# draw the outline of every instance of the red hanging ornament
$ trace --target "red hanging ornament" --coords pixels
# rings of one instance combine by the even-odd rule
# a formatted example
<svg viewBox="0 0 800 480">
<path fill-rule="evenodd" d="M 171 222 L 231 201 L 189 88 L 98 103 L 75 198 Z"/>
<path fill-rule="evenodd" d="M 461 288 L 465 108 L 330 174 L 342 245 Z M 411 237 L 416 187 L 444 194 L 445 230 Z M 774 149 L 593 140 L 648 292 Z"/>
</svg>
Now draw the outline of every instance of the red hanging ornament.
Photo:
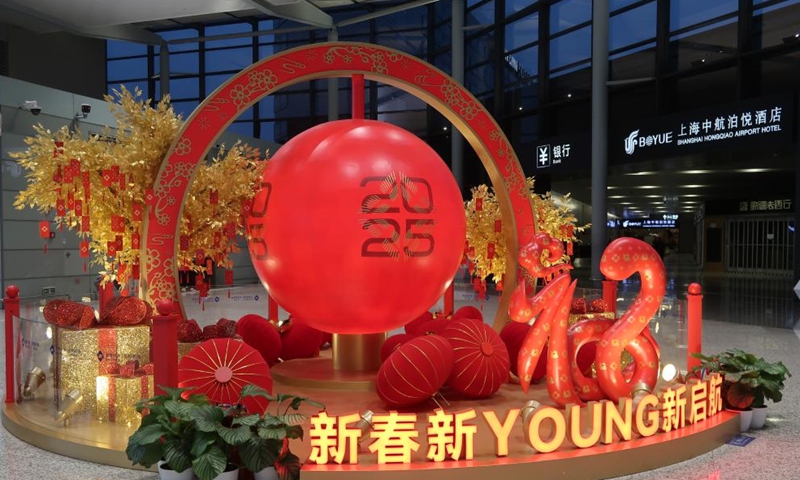
<svg viewBox="0 0 800 480">
<path fill-rule="evenodd" d="M 567 228 L 567 235 L 569 238 L 573 238 L 574 236 L 574 226 L 572 225 L 568 225 Z"/>
<path fill-rule="evenodd" d="M 236 236 L 236 225 L 233 223 L 227 223 L 224 228 L 225 234 L 226 235 L 228 239 L 234 240 Z"/>
<path fill-rule="evenodd" d="M 131 236 L 131 248 L 134 249 L 140 249 L 140 242 L 141 240 L 140 235 L 138 232 L 134 232 Z"/>
<path fill-rule="evenodd" d="M 71 168 L 67 165 L 63 170 L 63 174 L 62 181 L 63 184 L 71 184 L 73 181 L 73 172 Z"/>
<path fill-rule="evenodd" d="M 61 184 L 63 180 L 63 178 L 61 166 L 58 166 L 56 171 L 53 176 L 53 182 L 57 184 Z"/>
<path fill-rule="evenodd" d="M 49 239 L 51 231 L 50 230 L 50 222 L 45 220 L 46 221 L 40 221 L 39 224 L 39 236 L 42 238 Z"/>
<path fill-rule="evenodd" d="M 143 215 L 143 205 L 139 203 L 133 203 L 132 208 L 132 217 L 131 215 L 132 220 L 137 222 L 142 221 Z"/>
<path fill-rule="evenodd" d="M 87 201 L 91 198 L 91 194 L 90 196 L 91 189 L 90 174 L 87 170 L 81 173 L 82 182 L 84 191 L 84 196 Z"/>
<path fill-rule="evenodd" d="M 73 178 L 77 178 L 81 176 L 81 172 L 80 163 L 78 159 L 72 158 L 69 163 L 69 168 L 72 172 Z"/>
<path fill-rule="evenodd" d="M 117 251 L 121 251 L 123 248 L 123 237 L 120 235 L 116 235 L 115 240 L 115 246 Z"/>
<path fill-rule="evenodd" d="M 56 216 L 61 217 L 65 216 L 66 212 L 66 204 L 64 199 L 62 198 L 58 198 L 56 202 Z"/>
<path fill-rule="evenodd" d="M 203 249 L 197 249 L 195 253 L 195 260 L 198 265 L 202 265 L 205 259 L 205 253 Z"/>
<path fill-rule="evenodd" d="M 224 277 L 224 281 L 226 285 L 233 285 L 234 281 L 234 271 L 231 269 L 226 269 L 225 272 Z"/>
<path fill-rule="evenodd" d="M 188 251 L 189 247 L 189 237 L 186 235 L 180 235 L 179 240 L 179 245 L 180 251 Z"/>
<path fill-rule="evenodd" d="M 68 192 L 67 197 L 67 207 L 69 210 L 74 212 L 75 206 L 75 201 L 73 192 Z"/>
<path fill-rule="evenodd" d="M 125 174 L 120 172 L 119 177 L 119 181 L 118 183 L 120 192 L 121 191 L 125 191 L 126 187 L 126 181 Z"/>
<path fill-rule="evenodd" d="M 113 257 L 115 257 L 117 252 L 116 243 L 115 241 L 109 241 L 108 240 L 107 245 L 108 256 Z"/>
<path fill-rule="evenodd" d="M 110 171 L 110 175 L 111 175 L 110 179 L 112 183 L 116 183 L 119 182 L 120 178 L 120 167 L 115 165 L 111 167 Z"/>
<path fill-rule="evenodd" d="M 249 199 L 243 199 L 241 202 L 241 210 L 242 214 L 245 218 L 250 216 L 252 209 L 253 199 L 251 198 Z"/>
<path fill-rule="evenodd" d="M 124 218 L 120 215 L 112 215 L 111 222 L 111 227 L 113 232 L 124 232 L 125 228 Z"/>
<path fill-rule="evenodd" d="M 475 248 L 471 246 L 469 249 L 468 256 L 471 258 L 475 258 L 476 254 Z"/>
<path fill-rule="evenodd" d="M 210 193 L 210 198 L 209 200 L 211 205 L 217 205 L 219 202 L 219 194 L 217 190 L 211 190 Z"/>
<path fill-rule="evenodd" d="M 80 257 L 83 258 L 88 258 L 90 255 L 90 249 L 88 240 L 85 239 L 80 242 Z"/>
<path fill-rule="evenodd" d="M 475 204 L 475 210 L 478 211 L 482 211 L 483 205 L 483 199 L 481 198 L 477 198 Z"/>
<path fill-rule="evenodd" d="M 83 201 L 77 198 L 74 202 L 74 212 L 75 216 L 82 216 L 83 214 Z"/>
<path fill-rule="evenodd" d="M 206 275 L 210 275 L 209 276 L 213 275 L 213 267 L 214 261 L 210 258 L 206 258 L 205 261 L 205 265 Z"/>
<path fill-rule="evenodd" d="M 502 220 L 498 219 L 496 219 L 494 225 L 494 230 L 496 233 L 500 233 L 502 230 Z"/>
<path fill-rule="evenodd" d="M 573 243 L 571 242 L 566 242 L 567 248 L 566 247 L 567 253 L 567 255 L 572 256 L 573 254 Z"/>
<path fill-rule="evenodd" d="M 489 243 L 487 247 L 487 258 L 492 260 L 495 256 L 495 246 L 493 243 Z"/>
<path fill-rule="evenodd" d="M 81 219 L 81 232 L 88 233 L 89 233 L 90 229 L 90 217 L 88 216 L 82 216 Z"/>
<path fill-rule="evenodd" d="M 221 244 L 221 240 L 222 236 L 221 232 L 216 232 L 214 233 L 213 242 L 214 248 L 219 248 Z"/>
<path fill-rule="evenodd" d="M 103 186 L 106 187 L 110 187 L 112 183 L 112 177 L 111 170 L 109 169 L 103 169 L 101 172 L 101 181 Z"/>
<path fill-rule="evenodd" d="M 140 276 L 140 267 L 138 263 L 134 263 L 132 267 L 132 279 L 135 280 L 139 280 Z"/>
</svg>

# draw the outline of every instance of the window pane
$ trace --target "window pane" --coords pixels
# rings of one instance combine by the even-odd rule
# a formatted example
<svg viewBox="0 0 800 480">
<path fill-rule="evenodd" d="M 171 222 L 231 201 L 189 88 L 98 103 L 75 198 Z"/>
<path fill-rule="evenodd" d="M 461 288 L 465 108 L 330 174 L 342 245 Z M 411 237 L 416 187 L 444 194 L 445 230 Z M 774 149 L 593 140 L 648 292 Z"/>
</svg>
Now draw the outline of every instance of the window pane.
<svg viewBox="0 0 800 480">
<path fill-rule="evenodd" d="M 495 20 L 494 16 L 495 5 L 493 0 L 487 3 L 466 12 L 465 24 L 469 26 L 476 25 L 488 25 L 493 24 Z M 444 2 L 449 4 L 451 2 Z"/>
<path fill-rule="evenodd" d="M 184 120 L 188 118 L 196 108 L 200 102 L 197 101 L 187 101 L 183 102 L 172 102 L 172 106 L 176 113 L 180 114 Z"/>
<path fill-rule="evenodd" d="M 529 82 L 527 83 L 521 83 L 505 89 L 504 96 L 505 100 L 504 105 L 505 115 L 518 114 L 522 111 L 532 109 L 537 106 L 538 98 L 538 89 L 536 84 Z"/>
<path fill-rule="evenodd" d="M 754 15 L 753 33 L 755 44 L 762 48 L 773 46 L 795 41 L 800 41 L 800 37 L 797 36 L 800 32 L 800 0 L 791 0 L 791 1 L 755 10 Z"/>
<path fill-rule="evenodd" d="M 132 79 L 144 79 L 148 77 L 148 71 L 147 58 L 134 58 L 123 60 L 111 60 L 107 61 L 107 79 L 109 82 L 114 81 Z"/>
<path fill-rule="evenodd" d="M 614 16 L 610 18 L 609 49 L 613 51 L 623 47 L 650 39 L 655 38 L 656 30 L 656 3 L 654 2 Z"/>
<path fill-rule="evenodd" d="M 510 84 L 525 80 L 529 80 L 538 74 L 538 46 L 533 46 L 526 49 L 509 54 L 505 58 L 506 63 L 504 71 L 504 83 Z"/>
<path fill-rule="evenodd" d="M 568 34 L 551 39 L 550 48 L 550 68 L 551 70 L 575 63 L 589 58 L 591 53 L 591 27 L 587 26 Z"/>
<path fill-rule="evenodd" d="M 655 66 L 655 44 L 651 43 L 635 49 L 630 49 L 615 55 L 611 55 L 610 70 L 610 78 L 617 80 L 627 79 L 646 78 L 654 76 Z"/>
<path fill-rule="evenodd" d="M 505 5 L 505 12 L 506 16 L 510 16 L 535 3 L 539 0 L 506 0 Z"/>
<path fill-rule="evenodd" d="M 399 50 L 418 57 L 424 57 L 427 53 L 427 39 L 426 32 L 420 31 L 411 31 L 413 32 L 389 33 L 376 35 L 376 44 Z"/>
<path fill-rule="evenodd" d="M 170 91 L 171 97 L 175 99 L 194 98 L 199 98 L 199 79 L 195 77 L 196 78 L 190 78 L 170 79 Z"/>
<path fill-rule="evenodd" d="M 170 76 L 185 74 L 199 74 L 199 53 L 194 52 L 192 53 L 171 54 L 169 58 L 170 66 Z M 160 73 L 160 55 L 155 55 L 154 60 L 154 72 L 156 75 Z"/>
<path fill-rule="evenodd" d="M 236 23 L 238 24 L 233 24 L 205 27 L 205 36 L 211 36 L 241 33 L 252 32 L 252 27 L 250 24 L 242 23 Z M 206 47 L 209 48 L 237 46 L 252 45 L 252 37 L 239 38 L 210 41 L 206 42 Z"/>
<path fill-rule="evenodd" d="M 378 113 L 378 120 L 392 124 L 418 135 L 424 135 L 427 131 L 427 113 L 424 111 L 410 111 L 406 112 Z"/>
<path fill-rule="evenodd" d="M 736 53 L 737 45 L 737 28 L 736 17 L 719 23 L 707 26 L 678 35 L 671 40 L 669 48 L 670 52 L 670 68 L 680 70 L 686 69 L 732 56 Z"/>
<path fill-rule="evenodd" d="M 268 100 L 265 107 L 261 109 L 261 115 L 266 118 L 303 117 L 309 117 L 311 113 L 310 108 L 310 96 L 308 93 L 292 94 L 287 94 L 280 93 L 273 95 L 274 99 L 271 101 L 272 105 L 270 107 Z M 271 108 L 272 111 L 267 110 L 265 115 L 264 108 Z M 340 99 L 342 94 L 340 89 Z"/>
<path fill-rule="evenodd" d="M 192 38 L 197 38 L 199 35 L 197 29 L 182 29 L 178 30 L 173 30 L 158 32 L 156 33 L 168 41 L 172 40 Z M 191 51 L 199 49 L 198 43 L 194 42 L 190 43 L 173 44 L 169 45 L 170 52 Z M 159 48 L 155 48 L 156 52 L 158 52 Z"/>
<path fill-rule="evenodd" d="M 701 1 L 693 0 L 672 0 L 670 3 L 670 30 L 676 30 L 691 26 L 738 10 L 738 0 L 705 0 Z"/>
<path fill-rule="evenodd" d="M 107 40 L 107 58 L 113 58 L 140 55 L 147 55 L 147 47 L 146 45 L 129 42 L 111 40 Z"/>
<path fill-rule="evenodd" d="M 512 50 L 525 45 L 538 41 L 538 21 L 539 19 L 538 12 L 506 25 L 505 38 L 505 45 L 506 51 Z"/>
<path fill-rule="evenodd" d="M 382 32 L 389 30 L 412 29 L 423 29 L 427 28 L 427 8 L 415 8 L 380 17 L 375 20 L 376 30 Z M 363 14 L 363 11 L 356 10 L 359 14 Z M 368 26 L 370 22 L 362 22 Z"/>
<path fill-rule="evenodd" d="M 248 137 L 253 137 L 253 121 L 245 121 L 243 122 L 235 122 L 228 127 L 227 131 L 232 132 Z"/>
<path fill-rule="evenodd" d="M 469 91 L 477 95 L 494 89 L 494 65 L 490 63 L 466 71 L 465 78 L 465 85 Z"/>
<path fill-rule="evenodd" d="M 205 95 L 208 96 L 215 90 L 235 74 L 223 74 L 221 75 L 207 75 L 205 78 Z"/>
<path fill-rule="evenodd" d="M 592 12 L 592 0 L 562 0 L 551 7 L 551 35 L 591 20 Z"/>
<path fill-rule="evenodd" d="M 421 110 L 426 110 L 426 103 L 422 100 L 409 93 L 391 86 L 379 86 L 377 92 L 377 98 L 378 112 Z"/>
<path fill-rule="evenodd" d="M 233 48 L 235 49 L 214 50 L 206 51 L 205 56 L 206 63 L 205 67 L 207 72 L 232 71 L 238 71 L 249 66 L 253 63 L 253 48 Z"/>
<path fill-rule="evenodd" d="M 466 43 L 466 66 L 470 67 L 474 65 L 489 61 L 492 59 L 492 54 L 494 50 L 495 44 L 493 32 L 490 31 L 477 37 L 470 38 Z M 451 54 L 448 52 L 447 58 L 451 59 Z M 450 65 L 448 65 L 447 70 L 450 71 Z"/>
<path fill-rule="evenodd" d="M 632 4 L 639 2 L 641 0 L 610 0 L 609 8 L 611 13 L 620 9 Z"/>
</svg>

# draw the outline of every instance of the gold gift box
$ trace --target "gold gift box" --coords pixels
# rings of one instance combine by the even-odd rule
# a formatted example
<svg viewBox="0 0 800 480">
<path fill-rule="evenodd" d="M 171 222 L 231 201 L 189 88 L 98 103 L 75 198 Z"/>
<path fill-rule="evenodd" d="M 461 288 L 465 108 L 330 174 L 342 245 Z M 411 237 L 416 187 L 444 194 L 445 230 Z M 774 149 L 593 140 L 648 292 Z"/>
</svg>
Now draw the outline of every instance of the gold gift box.
<svg viewBox="0 0 800 480">
<path fill-rule="evenodd" d="M 119 366 L 131 361 L 137 361 L 141 364 L 150 363 L 150 328 L 147 324 L 136 326 L 107 326 L 85 329 L 76 329 L 60 327 L 56 329 L 54 348 L 55 368 L 55 396 L 56 406 L 60 405 L 63 394 L 73 389 L 77 389 L 83 394 L 84 399 L 80 413 L 96 412 L 96 377 L 116 373 Z"/>
<path fill-rule="evenodd" d="M 154 375 L 138 375 L 131 377 L 126 377 L 119 375 L 101 375 L 96 378 L 97 418 L 102 421 L 111 421 L 137 429 L 141 422 L 141 417 L 135 407 L 136 403 L 143 399 L 151 397 L 154 393 Z"/>
<path fill-rule="evenodd" d="M 569 314 L 569 325 L 572 325 L 583 319 L 598 319 L 603 318 L 613 320 L 616 318 L 614 312 L 605 312 L 601 313 Z"/>
</svg>

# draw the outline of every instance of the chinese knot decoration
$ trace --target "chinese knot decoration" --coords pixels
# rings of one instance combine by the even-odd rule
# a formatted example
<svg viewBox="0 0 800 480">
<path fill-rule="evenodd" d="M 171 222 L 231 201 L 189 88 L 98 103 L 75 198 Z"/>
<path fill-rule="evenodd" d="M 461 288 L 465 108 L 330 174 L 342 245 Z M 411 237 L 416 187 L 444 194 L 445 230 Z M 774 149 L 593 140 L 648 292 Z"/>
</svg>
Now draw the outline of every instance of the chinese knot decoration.
<svg viewBox="0 0 800 480">
<path fill-rule="evenodd" d="M 523 390 L 527 391 L 539 359 L 546 344 L 550 353 L 547 362 L 548 393 L 558 405 L 608 399 L 615 400 L 630 396 L 633 385 L 644 382 L 652 392 L 658 378 L 660 350 L 649 331 L 649 322 L 658 310 L 665 294 L 666 276 L 662 261 L 654 249 L 645 242 L 631 238 L 620 238 L 610 243 L 602 255 L 600 269 L 609 280 L 623 280 L 638 272 L 642 280 L 642 287 L 633 305 L 616 321 L 603 318 L 581 320 L 568 328 L 568 319 L 576 284 L 567 273 L 561 273 L 531 299 L 527 299 L 525 282 L 521 282 L 513 294 L 509 314 L 515 322 L 526 323 L 538 314 L 520 349 L 517 368 Z M 559 266 L 543 266 L 543 259 L 556 260 L 563 252 L 563 245 L 545 234 L 541 233 L 534 238 L 533 244 L 521 248 L 520 264 L 531 276 L 539 278 L 558 273 Z M 580 347 L 590 342 L 597 342 L 595 362 L 597 366 L 596 378 L 587 378 L 578 366 L 576 357 Z M 632 373 L 621 365 L 621 354 L 627 350 L 633 358 L 636 366 Z"/>
</svg>

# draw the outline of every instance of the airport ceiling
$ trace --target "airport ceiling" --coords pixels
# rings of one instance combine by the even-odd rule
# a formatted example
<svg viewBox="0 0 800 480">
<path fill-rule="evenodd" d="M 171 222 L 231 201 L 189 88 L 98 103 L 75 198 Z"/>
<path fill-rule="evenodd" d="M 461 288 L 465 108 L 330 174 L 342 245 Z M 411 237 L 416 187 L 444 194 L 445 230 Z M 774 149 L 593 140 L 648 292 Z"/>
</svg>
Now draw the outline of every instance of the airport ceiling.
<svg viewBox="0 0 800 480">
<path fill-rule="evenodd" d="M 325 10 L 333 7 L 360 6 L 366 16 L 387 9 L 385 13 L 435 2 L 436 0 L 395 1 L 381 0 L 161 0 L 112 1 L 91 0 L 0 0 L 0 18 L 4 21 L 40 33 L 64 31 L 86 36 L 131 41 L 150 44 L 161 44 L 161 38 L 149 30 L 156 28 L 165 28 L 200 22 L 223 22 L 239 18 L 266 17 L 283 18 L 314 27 L 329 29 L 335 26 L 331 16 Z"/>
</svg>

